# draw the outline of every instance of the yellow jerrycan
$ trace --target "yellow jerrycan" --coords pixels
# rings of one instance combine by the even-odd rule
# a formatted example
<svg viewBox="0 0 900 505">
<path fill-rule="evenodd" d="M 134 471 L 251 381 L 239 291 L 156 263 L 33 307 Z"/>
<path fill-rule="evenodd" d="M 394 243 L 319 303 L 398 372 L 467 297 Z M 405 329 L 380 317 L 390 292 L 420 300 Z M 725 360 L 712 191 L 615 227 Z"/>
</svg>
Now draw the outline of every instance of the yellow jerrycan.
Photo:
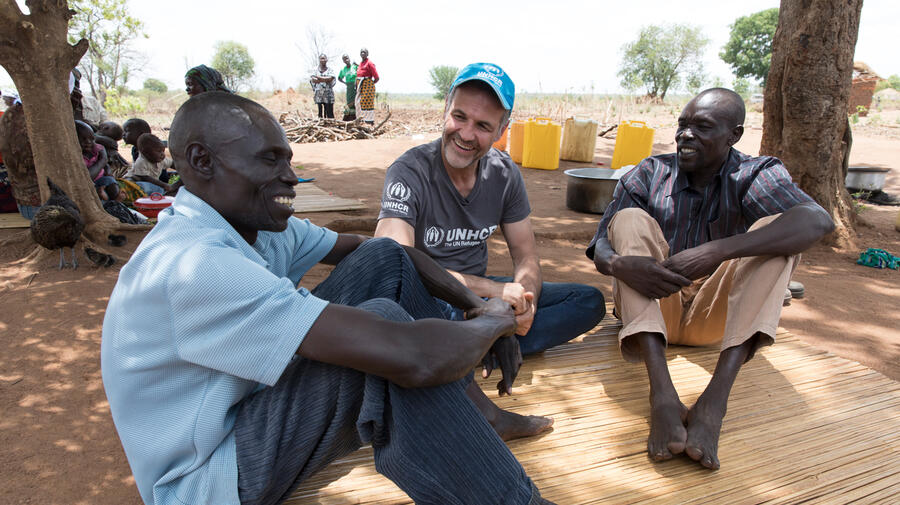
<svg viewBox="0 0 900 505">
<path fill-rule="evenodd" d="M 569 117 L 565 122 L 560 157 L 560 159 L 572 161 L 585 162 L 592 162 L 594 155 L 596 143 L 598 124 L 596 121 L 589 119 L 578 119 L 574 117 Z"/>
<path fill-rule="evenodd" d="M 496 148 L 496 149 L 501 151 L 505 151 L 507 147 L 507 141 L 510 128 L 506 128 L 501 136 L 497 141 L 492 144 L 492 147 Z"/>
<path fill-rule="evenodd" d="M 524 134 L 526 121 L 519 120 L 512 123 L 509 128 L 509 152 L 510 156 L 514 162 L 521 165 L 522 163 L 524 138 Z"/>
<path fill-rule="evenodd" d="M 561 125 L 548 118 L 539 117 L 526 123 L 525 128 L 522 167 L 550 170 L 556 170 L 559 166 Z"/>
<path fill-rule="evenodd" d="M 635 165 L 645 158 L 651 155 L 654 133 L 654 129 L 647 126 L 645 122 L 641 121 L 622 121 L 618 128 L 611 168 L 616 169 L 628 165 Z"/>
</svg>

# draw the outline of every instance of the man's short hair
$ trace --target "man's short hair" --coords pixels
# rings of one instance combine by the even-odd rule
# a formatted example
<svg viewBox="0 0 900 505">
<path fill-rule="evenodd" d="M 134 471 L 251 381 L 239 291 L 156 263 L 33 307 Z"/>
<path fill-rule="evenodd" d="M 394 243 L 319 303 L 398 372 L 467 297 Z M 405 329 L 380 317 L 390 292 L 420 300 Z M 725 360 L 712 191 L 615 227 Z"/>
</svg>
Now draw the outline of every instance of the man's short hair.
<svg viewBox="0 0 900 505">
<path fill-rule="evenodd" d="M 470 80 L 465 82 L 464 82 L 453 88 L 448 96 L 445 106 L 445 113 L 449 111 L 450 104 L 453 102 L 456 92 L 461 88 L 477 89 L 491 96 L 496 104 L 502 109 L 504 109 L 504 113 L 501 119 L 498 131 L 500 131 L 509 121 L 511 114 L 511 110 L 506 110 L 493 88 L 485 82 L 480 80 Z"/>
<path fill-rule="evenodd" d="M 728 115 L 732 127 L 743 125 L 746 115 L 746 110 L 743 98 L 738 94 L 730 89 L 719 87 L 707 89 L 699 93 L 693 100 L 696 100 L 707 94 L 715 94 L 722 101 L 725 108 L 724 112 Z"/>
<path fill-rule="evenodd" d="M 253 101 L 235 94 L 221 91 L 210 91 L 193 96 L 183 104 L 176 113 L 171 125 L 169 137 L 169 149 L 178 170 L 178 161 L 184 159 L 187 146 L 194 142 L 199 142 L 209 145 L 214 145 L 218 140 L 218 129 L 213 125 L 221 125 L 240 120 L 251 122 L 246 112 L 249 108 L 256 108 L 268 112 L 265 108 Z"/>
</svg>

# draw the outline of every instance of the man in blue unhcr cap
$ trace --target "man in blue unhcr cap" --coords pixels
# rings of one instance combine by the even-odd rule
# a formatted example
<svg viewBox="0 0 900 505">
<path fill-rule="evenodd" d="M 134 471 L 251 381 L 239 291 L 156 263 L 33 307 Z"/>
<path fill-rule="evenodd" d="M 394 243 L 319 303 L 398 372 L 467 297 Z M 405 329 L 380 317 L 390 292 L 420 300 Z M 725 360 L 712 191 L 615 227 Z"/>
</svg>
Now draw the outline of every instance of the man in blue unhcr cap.
<svg viewBox="0 0 900 505">
<path fill-rule="evenodd" d="M 523 178 L 518 167 L 506 153 L 491 148 L 507 128 L 515 98 L 515 84 L 499 65 L 473 62 L 457 74 L 447 97 L 442 138 L 407 151 L 390 166 L 386 175 L 376 237 L 391 237 L 400 243 L 424 251 L 480 297 L 499 297 L 513 306 L 517 317 L 517 335 L 522 355 L 534 354 L 568 341 L 595 326 L 605 314 L 604 298 L 600 291 L 588 285 L 543 282 L 536 244 L 529 215 L 530 208 Z M 554 421 L 547 417 L 523 416 L 500 409 L 472 382 L 466 392 L 504 440 L 535 435 L 549 429 Z M 504 235 L 515 269 L 511 277 L 487 276 L 487 239 L 499 227 Z M 445 314 L 449 319 L 463 319 L 463 312 L 444 302 Z M 498 384 L 500 395 L 512 392 Z"/>
</svg>

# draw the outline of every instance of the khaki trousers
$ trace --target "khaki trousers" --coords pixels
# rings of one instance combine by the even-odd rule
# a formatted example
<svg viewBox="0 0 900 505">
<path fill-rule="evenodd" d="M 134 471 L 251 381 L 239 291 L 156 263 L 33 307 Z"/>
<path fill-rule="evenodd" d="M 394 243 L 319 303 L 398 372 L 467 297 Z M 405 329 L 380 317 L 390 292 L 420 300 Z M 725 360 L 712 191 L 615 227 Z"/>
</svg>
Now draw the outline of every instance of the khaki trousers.
<svg viewBox="0 0 900 505">
<path fill-rule="evenodd" d="M 725 261 L 709 276 L 697 280 L 680 291 L 660 300 L 647 298 L 617 279 L 613 278 L 613 291 L 616 310 L 623 324 L 618 339 L 623 358 L 630 362 L 640 362 L 639 349 L 629 337 L 640 332 L 660 333 L 668 343 L 695 346 L 702 346 L 721 343 L 721 350 L 740 345 L 758 332 L 762 334 L 748 356 L 748 361 L 760 346 L 773 344 L 786 288 L 801 256 L 763 256 L 739 258 Z M 617 212 L 608 225 L 608 236 L 613 249 L 620 255 L 650 256 L 662 261 L 668 257 L 669 247 L 657 222 L 642 209 L 628 208 Z M 772 215 L 758 220 L 749 230 L 757 229 L 773 221 L 779 215 Z"/>
</svg>

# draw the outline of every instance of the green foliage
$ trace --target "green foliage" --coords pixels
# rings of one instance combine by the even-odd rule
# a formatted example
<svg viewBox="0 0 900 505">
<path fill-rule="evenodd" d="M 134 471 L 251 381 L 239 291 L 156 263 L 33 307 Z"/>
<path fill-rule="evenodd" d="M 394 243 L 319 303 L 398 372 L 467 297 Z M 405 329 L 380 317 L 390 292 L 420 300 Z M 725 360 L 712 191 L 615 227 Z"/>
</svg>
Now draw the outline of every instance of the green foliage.
<svg viewBox="0 0 900 505">
<path fill-rule="evenodd" d="M 765 82 L 770 67 L 773 41 L 778 21 L 779 8 L 771 8 L 747 16 L 739 17 L 731 26 L 730 38 L 719 55 L 722 60 L 730 65 L 735 75 L 739 77 L 752 78 Z"/>
<path fill-rule="evenodd" d="M 119 89 L 108 89 L 106 93 L 106 99 L 104 103 L 104 107 L 109 114 L 113 116 L 130 116 L 145 110 L 146 104 L 144 100 L 137 96 L 124 93 L 120 93 Z"/>
<path fill-rule="evenodd" d="M 891 88 L 900 91 L 900 75 L 894 74 L 884 80 L 879 81 L 876 85 L 875 92 L 880 91 L 884 89 Z"/>
<path fill-rule="evenodd" d="M 89 48 L 79 65 L 84 78 L 88 81 L 92 94 L 102 102 L 106 101 L 107 90 L 126 85 L 130 70 L 137 64 L 139 55 L 131 49 L 131 42 L 138 37 L 146 37 L 143 31 L 143 22 L 129 14 L 126 0 L 71 0 L 70 7 L 76 12 L 69 22 L 69 41 L 74 43 L 83 38 L 89 41 Z"/>
<path fill-rule="evenodd" d="M 160 93 L 164 93 L 168 91 L 168 87 L 163 81 L 153 78 L 147 78 L 143 84 L 143 88 L 155 92 Z"/>
<path fill-rule="evenodd" d="M 683 79 L 689 80 L 691 86 L 703 81 L 702 57 L 704 48 L 710 40 L 701 33 L 701 28 L 677 24 L 663 27 L 652 25 L 641 29 L 638 40 L 623 45 L 623 56 L 618 75 L 624 88 L 633 90 L 642 86 L 646 88 L 648 97 L 664 99 L 668 90 L 677 88 Z"/>
<path fill-rule="evenodd" d="M 211 63 L 212 67 L 220 72 L 226 86 L 234 91 L 238 91 L 242 87 L 248 84 L 254 73 L 255 62 L 249 54 L 247 47 L 242 44 L 232 41 L 218 41 L 214 47 L 214 55 Z"/>
<path fill-rule="evenodd" d="M 434 97 L 442 100 L 446 99 L 453 81 L 459 70 L 458 67 L 443 65 L 431 67 L 429 71 L 429 77 L 431 86 L 435 88 L 436 92 Z"/>
<path fill-rule="evenodd" d="M 745 100 L 749 99 L 751 92 L 751 82 L 747 78 L 743 77 L 736 77 L 732 84 L 732 89 L 737 93 Z"/>
</svg>

